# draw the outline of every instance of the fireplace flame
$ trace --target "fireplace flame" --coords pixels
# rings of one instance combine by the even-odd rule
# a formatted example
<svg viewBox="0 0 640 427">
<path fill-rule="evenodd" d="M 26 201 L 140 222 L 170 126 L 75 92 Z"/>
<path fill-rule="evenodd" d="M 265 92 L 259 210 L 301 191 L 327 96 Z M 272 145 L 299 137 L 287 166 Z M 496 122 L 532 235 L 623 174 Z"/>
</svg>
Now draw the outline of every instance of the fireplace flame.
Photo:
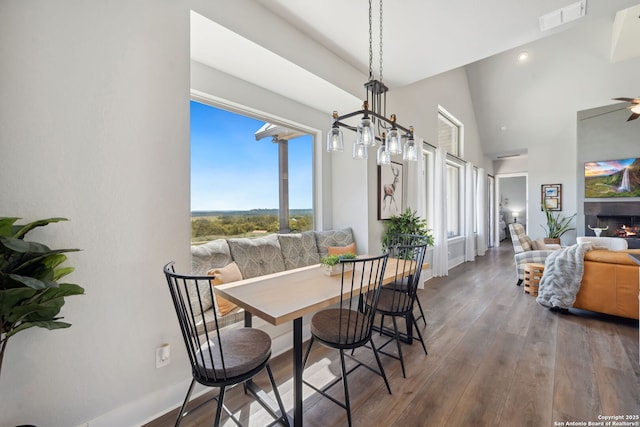
<svg viewBox="0 0 640 427">
<path fill-rule="evenodd" d="M 640 232 L 640 226 L 634 226 L 630 227 L 623 224 L 616 232 L 617 237 L 632 237 L 637 236 Z"/>
</svg>

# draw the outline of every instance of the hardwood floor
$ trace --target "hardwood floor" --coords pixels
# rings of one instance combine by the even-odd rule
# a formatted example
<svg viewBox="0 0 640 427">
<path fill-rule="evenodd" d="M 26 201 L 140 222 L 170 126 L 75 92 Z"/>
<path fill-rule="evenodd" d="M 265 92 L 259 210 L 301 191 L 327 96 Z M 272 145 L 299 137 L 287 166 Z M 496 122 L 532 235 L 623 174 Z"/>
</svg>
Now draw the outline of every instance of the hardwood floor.
<svg viewBox="0 0 640 427">
<path fill-rule="evenodd" d="M 388 394 L 381 378 L 364 369 L 358 369 L 348 376 L 354 423 L 359 426 L 448 426 L 523 426 L 540 427 L 566 425 L 567 421 L 598 422 L 601 416 L 636 416 L 631 422 L 640 422 L 640 369 L 638 349 L 638 321 L 576 310 L 566 315 L 554 313 L 536 304 L 535 299 L 515 285 L 512 246 L 506 241 L 498 248 L 490 249 L 485 256 L 452 269 L 447 277 L 430 279 L 419 295 L 427 316 L 427 326 L 420 325 L 429 353 L 427 357 L 419 345 L 403 345 L 407 376 L 403 379 L 399 361 L 381 355 L 393 394 Z M 346 412 L 305 386 L 304 425 L 312 427 L 346 426 Z M 340 375 L 338 353 L 315 345 L 304 378 L 318 384 L 324 384 Z M 226 403 L 249 426 L 265 425 L 272 421 L 261 408 L 238 387 L 227 393 Z M 272 359 L 271 365 L 286 407 L 291 410 L 292 401 L 291 356 L 289 352 Z M 181 425 L 187 427 L 212 425 L 213 403 L 191 413 Z M 146 427 L 174 426 L 177 410 L 149 423 Z M 266 374 L 260 374 L 255 380 L 269 391 Z M 373 361 L 370 351 L 363 349 L 358 353 L 362 359 Z M 339 385 L 333 389 L 337 399 L 344 399 Z M 236 425 L 223 416 L 225 426 Z"/>
</svg>

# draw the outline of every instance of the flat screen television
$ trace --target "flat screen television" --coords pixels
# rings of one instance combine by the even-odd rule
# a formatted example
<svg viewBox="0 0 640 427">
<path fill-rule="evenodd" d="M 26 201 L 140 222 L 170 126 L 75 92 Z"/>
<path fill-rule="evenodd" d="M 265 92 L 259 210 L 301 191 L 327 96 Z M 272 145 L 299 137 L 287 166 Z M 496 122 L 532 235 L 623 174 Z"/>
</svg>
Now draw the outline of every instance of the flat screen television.
<svg viewBox="0 0 640 427">
<path fill-rule="evenodd" d="M 628 158 L 626 159 L 586 162 L 584 171 L 585 183 L 585 198 L 609 198 L 632 197 L 640 197 L 640 158 Z"/>
</svg>

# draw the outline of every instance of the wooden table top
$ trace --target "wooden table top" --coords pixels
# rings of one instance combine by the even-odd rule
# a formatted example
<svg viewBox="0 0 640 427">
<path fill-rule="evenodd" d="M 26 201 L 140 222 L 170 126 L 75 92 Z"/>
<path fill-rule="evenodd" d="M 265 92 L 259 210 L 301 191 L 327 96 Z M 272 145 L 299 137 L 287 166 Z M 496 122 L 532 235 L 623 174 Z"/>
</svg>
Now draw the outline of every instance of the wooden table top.
<svg viewBox="0 0 640 427">
<path fill-rule="evenodd" d="M 330 277 L 324 273 L 320 264 L 299 268 L 216 286 L 214 288 L 216 293 L 266 321 L 274 325 L 279 325 L 330 306 L 340 301 L 341 273 Z M 388 258 L 382 284 L 388 284 L 395 280 L 396 266 L 399 260 L 392 258 Z M 425 263 L 423 269 L 429 266 Z"/>
</svg>

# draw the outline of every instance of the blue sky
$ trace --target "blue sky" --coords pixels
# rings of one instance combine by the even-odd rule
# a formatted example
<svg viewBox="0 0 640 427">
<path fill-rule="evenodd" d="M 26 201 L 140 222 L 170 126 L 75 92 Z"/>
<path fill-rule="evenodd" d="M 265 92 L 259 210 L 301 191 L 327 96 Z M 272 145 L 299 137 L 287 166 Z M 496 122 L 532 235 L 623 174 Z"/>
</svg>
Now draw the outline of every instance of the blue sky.
<svg viewBox="0 0 640 427">
<path fill-rule="evenodd" d="M 278 145 L 272 143 L 270 138 L 255 141 L 254 133 L 263 126 L 265 122 L 191 101 L 191 211 L 214 210 L 243 210 L 269 208 L 278 209 Z M 294 139 L 289 142 L 289 177 L 290 209 L 310 209 L 312 205 L 312 137 L 308 135 Z"/>
</svg>

